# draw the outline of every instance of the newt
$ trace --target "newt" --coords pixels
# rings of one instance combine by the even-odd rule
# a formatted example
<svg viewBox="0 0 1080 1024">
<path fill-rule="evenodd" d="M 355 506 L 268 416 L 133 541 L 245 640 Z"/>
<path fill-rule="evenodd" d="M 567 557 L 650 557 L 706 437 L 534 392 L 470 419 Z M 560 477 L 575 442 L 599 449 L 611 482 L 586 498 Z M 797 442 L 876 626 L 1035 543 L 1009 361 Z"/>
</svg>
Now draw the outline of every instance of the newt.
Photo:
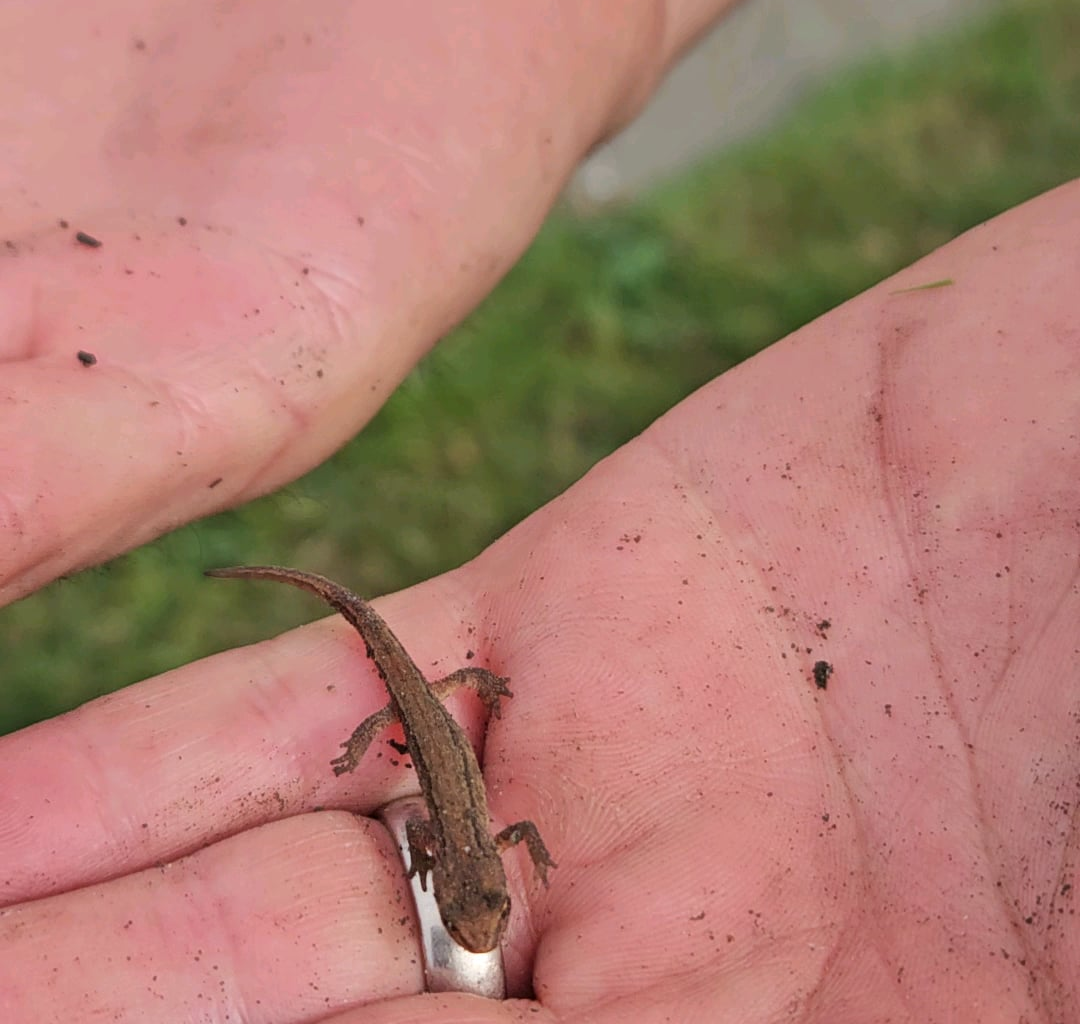
<svg viewBox="0 0 1080 1024">
<path fill-rule="evenodd" d="M 240 566 L 206 571 L 208 577 L 265 579 L 283 582 L 315 594 L 341 614 L 358 632 L 391 698 L 387 707 L 365 719 L 342 745 L 344 752 L 330 762 L 336 776 L 353 771 L 377 734 L 396 720 L 400 722 L 428 812 L 428 819 L 410 818 L 406 827 L 411 861 L 407 877 L 418 875 L 424 891 L 429 872 L 442 921 L 455 941 L 474 954 L 488 952 L 498 947 L 509 917 L 510 899 L 500 853 L 524 840 L 540 880 L 547 886 L 547 869 L 556 867 L 533 822 L 523 820 L 491 835 L 485 787 L 479 764 L 467 736 L 442 704 L 446 695 L 462 685 L 473 688 L 494 718 L 500 715 L 499 699 L 512 696 L 507 679 L 482 668 L 466 667 L 438 680 L 430 683 L 386 623 L 366 601 L 343 586 L 317 574 L 276 566 Z"/>
</svg>

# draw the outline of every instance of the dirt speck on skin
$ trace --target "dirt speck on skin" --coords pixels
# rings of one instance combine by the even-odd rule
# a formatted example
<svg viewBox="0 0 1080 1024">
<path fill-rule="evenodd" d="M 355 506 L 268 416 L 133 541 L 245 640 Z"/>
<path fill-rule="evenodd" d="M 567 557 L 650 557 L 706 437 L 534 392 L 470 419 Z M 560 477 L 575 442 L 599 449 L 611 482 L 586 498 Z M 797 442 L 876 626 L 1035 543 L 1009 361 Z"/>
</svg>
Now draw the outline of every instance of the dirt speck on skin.
<svg viewBox="0 0 1080 1024">
<path fill-rule="evenodd" d="M 814 682 L 818 689 L 825 690 L 827 687 L 829 678 L 833 672 L 833 666 L 824 660 L 820 660 L 815 663 L 813 667 L 813 676 Z"/>
</svg>

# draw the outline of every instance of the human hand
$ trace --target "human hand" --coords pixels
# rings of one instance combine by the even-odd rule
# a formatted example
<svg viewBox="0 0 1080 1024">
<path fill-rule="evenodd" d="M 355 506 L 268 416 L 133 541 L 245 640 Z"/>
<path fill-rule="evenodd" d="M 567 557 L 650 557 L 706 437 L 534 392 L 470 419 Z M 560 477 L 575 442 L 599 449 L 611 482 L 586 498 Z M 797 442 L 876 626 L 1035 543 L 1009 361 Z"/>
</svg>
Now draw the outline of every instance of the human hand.
<svg viewBox="0 0 1080 1024">
<path fill-rule="evenodd" d="M 1076 628 L 1079 609 L 1076 519 L 1080 472 L 1076 342 L 1080 183 L 1073 183 L 979 228 L 702 389 L 467 566 L 379 604 L 418 663 L 434 675 L 459 666 L 467 649 L 512 681 L 513 697 L 485 734 L 484 774 L 496 823 L 534 819 L 559 864 L 548 892 L 537 888 L 524 853 L 506 855 L 514 903 L 506 947 L 509 987 L 564 1020 L 1055 1021 L 1077 1016 L 1072 813 L 1080 761 Z M 386 696 L 355 635 L 335 618 L 177 670 L 0 740 L 0 870 L 8 910 L 0 917 L 0 1010 L 8 1021 L 101 1018 L 146 1022 L 205 1019 L 386 1021 L 507 1018 L 508 1007 L 464 996 L 424 995 L 402 865 L 381 827 L 362 816 L 417 785 L 413 774 L 372 751 L 354 775 L 335 778 L 328 767 L 341 739 Z M 453 710 L 475 738 L 483 731 L 479 706 L 462 697 Z M 817 660 L 834 668 L 824 691 L 812 679 Z M 949 287 L 901 291 L 948 278 Z"/>
<path fill-rule="evenodd" d="M 655 2 L 572 2 L 510 8 L 495 0 L 469 6 L 370 2 L 222 4 L 115 1 L 87 5 L 47 0 L 0 10 L 3 162 L 0 171 L 3 271 L 0 275 L 0 433 L 5 471 L 0 496 L 0 604 L 67 572 L 105 559 L 181 524 L 273 489 L 312 467 L 359 429 L 435 339 L 470 310 L 521 253 L 581 154 L 640 105 L 664 66 L 719 3 L 687 2 L 663 18 Z M 103 241 L 96 250 L 74 242 L 77 229 Z M 92 368 L 80 364 L 80 349 L 98 357 Z"/>
</svg>

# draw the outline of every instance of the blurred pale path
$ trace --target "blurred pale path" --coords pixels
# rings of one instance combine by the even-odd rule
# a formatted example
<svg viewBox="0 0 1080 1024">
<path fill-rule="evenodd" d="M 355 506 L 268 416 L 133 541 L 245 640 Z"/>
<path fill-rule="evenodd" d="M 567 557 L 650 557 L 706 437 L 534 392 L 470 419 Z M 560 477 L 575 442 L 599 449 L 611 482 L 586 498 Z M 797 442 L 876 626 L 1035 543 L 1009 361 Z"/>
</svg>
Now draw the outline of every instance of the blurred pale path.
<svg viewBox="0 0 1080 1024">
<path fill-rule="evenodd" d="M 697 159 L 768 128 L 811 86 L 819 85 L 831 74 L 880 53 L 887 53 L 921 38 L 930 37 L 1001 5 L 987 0 L 910 0 L 900 5 L 887 0 L 747 0 L 714 27 L 668 77 L 639 119 L 587 159 L 575 176 L 569 190 L 570 201 L 583 205 L 633 195 Z"/>
</svg>

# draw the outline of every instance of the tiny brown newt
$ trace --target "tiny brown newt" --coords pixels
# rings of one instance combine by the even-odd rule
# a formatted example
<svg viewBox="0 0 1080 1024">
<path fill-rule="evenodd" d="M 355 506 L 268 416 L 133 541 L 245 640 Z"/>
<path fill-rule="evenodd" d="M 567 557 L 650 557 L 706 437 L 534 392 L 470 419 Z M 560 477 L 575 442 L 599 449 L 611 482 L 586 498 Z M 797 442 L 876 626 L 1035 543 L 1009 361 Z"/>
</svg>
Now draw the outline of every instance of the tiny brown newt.
<svg viewBox="0 0 1080 1024">
<path fill-rule="evenodd" d="M 277 566 L 242 566 L 207 571 L 211 577 L 268 579 L 287 583 L 317 595 L 339 612 L 358 632 L 391 698 L 388 706 L 363 721 L 342 745 L 345 751 L 331 762 L 335 775 L 353 771 L 376 735 L 394 721 L 400 721 L 429 814 L 428 821 L 418 817 L 406 823 L 411 858 L 409 877 L 419 874 L 422 887 L 430 870 L 436 902 L 447 931 L 460 945 L 477 954 L 497 948 L 509 918 L 510 900 L 500 852 L 524 840 L 540 879 L 547 885 L 547 869 L 556 867 L 532 821 L 521 821 L 492 836 L 482 773 L 468 738 L 444 706 L 441 699 L 461 685 L 473 688 L 494 717 L 500 717 L 499 699 L 511 696 L 506 679 L 481 668 L 463 668 L 430 684 L 384 620 L 360 596 L 320 575 Z"/>
</svg>

